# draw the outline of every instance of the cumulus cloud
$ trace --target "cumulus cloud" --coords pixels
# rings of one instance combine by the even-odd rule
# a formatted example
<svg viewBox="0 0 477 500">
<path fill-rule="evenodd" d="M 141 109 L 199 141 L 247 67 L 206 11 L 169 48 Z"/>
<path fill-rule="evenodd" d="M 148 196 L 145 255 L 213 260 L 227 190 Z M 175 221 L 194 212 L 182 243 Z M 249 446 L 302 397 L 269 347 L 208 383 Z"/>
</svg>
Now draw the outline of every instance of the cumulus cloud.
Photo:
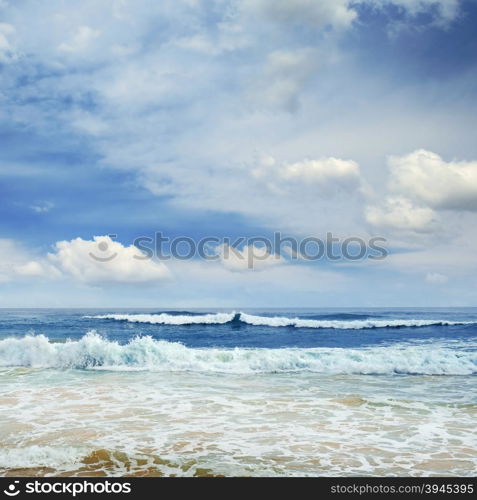
<svg viewBox="0 0 477 500">
<path fill-rule="evenodd" d="M 169 278 L 171 274 L 165 265 L 150 259 L 142 259 L 137 257 L 144 257 L 135 246 L 124 246 L 120 243 L 114 241 L 108 236 L 98 236 L 89 241 L 78 238 L 68 241 L 60 241 L 54 244 L 54 252 L 44 256 L 36 256 L 26 250 L 13 240 L 5 239 L 0 239 L 0 281 L 11 281 L 26 278 L 38 278 L 55 279 L 68 278 L 80 283 L 96 285 L 157 283 Z"/>
<path fill-rule="evenodd" d="M 297 179 L 305 182 L 314 183 L 325 183 L 331 180 L 339 182 L 343 180 L 345 184 L 350 180 L 354 182 L 359 179 L 359 167 L 357 163 L 351 160 L 344 160 L 332 157 L 316 160 L 306 160 L 299 162 L 285 165 L 280 173 L 285 180 L 292 180 Z"/>
<path fill-rule="evenodd" d="M 351 191 L 360 187 L 361 177 L 358 163 L 352 160 L 345 160 L 332 157 L 316 159 L 305 159 L 301 161 L 289 163 L 285 162 L 281 163 L 271 156 L 263 156 L 260 160 L 258 166 L 251 171 L 253 177 L 258 180 L 267 182 L 268 185 L 276 190 L 286 190 L 294 185 L 305 186 L 323 190 L 323 194 L 337 194 L 341 191 Z"/>
<path fill-rule="evenodd" d="M 391 173 L 390 190 L 436 209 L 444 209 L 477 211 L 477 161 L 456 161 L 446 162 L 438 154 L 421 149 L 403 157 L 390 157 L 389 164 Z"/>
<path fill-rule="evenodd" d="M 78 238 L 68 241 L 60 241 L 55 244 L 55 252 L 48 255 L 49 261 L 65 275 L 83 283 L 98 285 L 112 283 L 134 284 L 147 283 L 155 283 L 170 277 L 170 273 L 167 267 L 163 264 L 150 259 L 146 259 L 135 246 L 124 246 L 120 243 L 112 240 L 109 236 L 96 236 L 91 240 L 85 240 Z"/>
<path fill-rule="evenodd" d="M 437 223 L 437 218 L 435 212 L 428 207 L 422 207 L 416 206 L 408 199 L 400 197 L 387 197 L 383 205 L 367 206 L 365 210 L 366 220 L 371 224 L 383 228 L 387 228 L 425 233 L 429 233 L 435 230 Z"/>
<path fill-rule="evenodd" d="M 17 274 L 24 276 L 46 276 L 46 270 L 44 266 L 40 262 L 31 260 L 24 264 L 19 265 L 14 268 Z"/>
<path fill-rule="evenodd" d="M 384 195 L 380 196 L 378 200 L 372 198 L 378 198 L 375 194 L 371 195 L 365 213 L 367 222 L 375 226 L 419 233 L 434 233 L 449 225 L 454 226 L 454 222 L 448 225 L 450 213 L 458 214 L 461 219 L 463 213 L 475 213 L 477 209 L 477 161 L 454 161 L 446 162 L 440 155 L 427 150 L 421 149 L 402 156 L 393 156 L 388 159 L 389 177 Z"/>
</svg>

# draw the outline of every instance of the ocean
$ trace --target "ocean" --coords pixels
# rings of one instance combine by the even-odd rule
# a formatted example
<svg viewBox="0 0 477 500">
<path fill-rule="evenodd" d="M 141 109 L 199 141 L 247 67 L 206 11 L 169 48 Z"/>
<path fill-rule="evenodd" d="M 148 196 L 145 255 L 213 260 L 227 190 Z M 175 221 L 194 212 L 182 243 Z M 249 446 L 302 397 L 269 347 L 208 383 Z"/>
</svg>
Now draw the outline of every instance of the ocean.
<svg viewBox="0 0 477 500">
<path fill-rule="evenodd" d="M 0 475 L 147 476 L 414 476 L 474 476 L 477 469 L 477 308 L 409 309 L 319 309 L 166 310 L 0 309 Z"/>
</svg>

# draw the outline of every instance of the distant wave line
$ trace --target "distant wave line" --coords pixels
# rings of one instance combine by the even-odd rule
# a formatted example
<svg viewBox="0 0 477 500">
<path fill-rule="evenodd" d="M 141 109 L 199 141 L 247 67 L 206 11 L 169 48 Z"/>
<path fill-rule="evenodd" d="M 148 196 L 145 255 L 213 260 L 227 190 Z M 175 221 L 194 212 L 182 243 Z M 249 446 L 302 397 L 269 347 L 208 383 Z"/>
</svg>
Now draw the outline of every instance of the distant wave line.
<svg viewBox="0 0 477 500">
<path fill-rule="evenodd" d="M 90 316 L 84 318 L 123 321 L 134 323 L 143 323 L 169 325 L 196 325 L 201 324 L 205 325 L 224 324 L 235 322 L 254 326 L 329 329 L 351 330 L 358 329 L 415 327 L 464 325 L 477 323 L 473 321 L 451 321 L 440 319 L 400 319 L 322 320 L 301 318 L 297 317 L 293 318 L 278 316 L 271 317 L 255 315 L 234 311 L 229 313 L 189 314 L 170 314 L 166 313 L 152 314 L 110 314 Z"/>
</svg>

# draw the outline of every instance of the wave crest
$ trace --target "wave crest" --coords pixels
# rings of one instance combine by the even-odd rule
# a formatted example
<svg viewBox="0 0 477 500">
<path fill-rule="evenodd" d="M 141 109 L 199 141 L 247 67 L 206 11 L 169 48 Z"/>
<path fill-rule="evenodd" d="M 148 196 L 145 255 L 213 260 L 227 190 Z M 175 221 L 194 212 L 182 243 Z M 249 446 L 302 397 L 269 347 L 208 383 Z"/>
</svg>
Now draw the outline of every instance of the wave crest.
<svg viewBox="0 0 477 500">
<path fill-rule="evenodd" d="M 152 314 L 111 314 L 91 316 L 86 316 L 86 318 L 95 319 L 107 319 L 137 323 L 163 324 L 170 325 L 182 325 L 205 324 L 224 324 L 230 322 L 235 318 L 236 314 L 234 311 L 230 313 L 216 313 L 199 315 L 185 314 L 172 314 L 168 313 Z"/>
<path fill-rule="evenodd" d="M 358 329 L 391 328 L 462 325 L 475 324 L 475 322 L 457 321 L 450 321 L 438 319 L 363 319 L 337 320 L 293 318 L 278 316 L 272 317 L 253 315 L 242 312 L 231 312 L 227 313 L 193 314 L 171 314 L 167 313 L 153 314 L 110 314 L 91 316 L 85 316 L 92 319 L 102 319 L 140 323 L 171 325 L 224 324 L 232 322 L 240 322 L 253 326 L 284 327 L 351 330 Z"/>
<path fill-rule="evenodd" d="M 363 349 L 321 348 L 304 349 L 298 348 L 271 349 L 265 348 L 248 349 L 240 348 L 229 349 L 209 348 L 205 349 L 189 348 L 181 344 L 162 340 L 155 340 L 148 336 L 135 338 L 125 345 L 109 341 L 94 332 L 90 332 L 79 340 L 62 343 L 51 343 L 45 335 L 10 338 L 0 341 L 0 367 L 18 366 L 39 368 L 80 369 L 140 370 L 178 372 L 187 371 L 209 373 L 234 373 L 239 374 L 289 372 L 308 372 L 324 374 L 380 374 L 384 375 L 401 374 L 432 375 L 469 375 L 477 373 L 477 353 L 425 346 L 376 347 Z"/>
</svg>

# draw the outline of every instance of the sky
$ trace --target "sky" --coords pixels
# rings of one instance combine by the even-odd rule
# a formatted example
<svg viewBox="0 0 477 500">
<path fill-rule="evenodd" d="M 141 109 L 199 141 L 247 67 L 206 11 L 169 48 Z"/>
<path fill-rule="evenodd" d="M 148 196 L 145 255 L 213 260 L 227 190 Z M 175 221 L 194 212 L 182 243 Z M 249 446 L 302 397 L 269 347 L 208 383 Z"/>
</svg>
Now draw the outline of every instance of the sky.
<svg viewBox="0 0 477 500">
<path fill-rule="evenodd" d="M 477 0 L 165 0 L 159 3 L 142 0 L 0 0 L 0 307 L 338 307 L 477 306 L 477 97 Z M 292 259 L 286 251 L 250 268 L 238 258 L 226 260 L 223 243 L 208 248 L 217 259 L 136 259 L 135 237 L 153 237 L 156 232 L 173 237 L 205 238 L 271 237 L 276 232 L 298 239 L 323 238 L 329 231 L 339 238 L 386 238 L 387 258 L 380 260 Z M 236 248 L 244 256 L 257 249 L 244 243 Z M 90 253 L 115 257 L 104 263 L 90 257 Z"/>
</svg>

